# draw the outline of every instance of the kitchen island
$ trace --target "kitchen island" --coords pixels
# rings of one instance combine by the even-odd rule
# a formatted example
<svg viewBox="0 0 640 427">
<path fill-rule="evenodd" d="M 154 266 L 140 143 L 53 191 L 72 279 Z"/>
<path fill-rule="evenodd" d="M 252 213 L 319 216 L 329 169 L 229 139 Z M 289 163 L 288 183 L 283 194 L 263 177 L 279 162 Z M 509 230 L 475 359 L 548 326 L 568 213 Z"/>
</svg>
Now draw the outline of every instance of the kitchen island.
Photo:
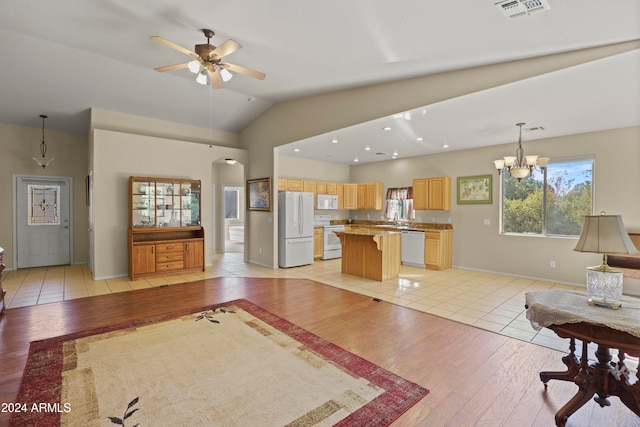
<svg viewBox="0 0 640 427">
<path fill-rule="evenodd" d="M 397 231 L 378 230 L 366 228 L 356 228 L 335 232 L 342 244 L 342 273 L 379 281 L 391 279 L 398 277 L 401 263 L 401 233 Z"/>
</svg>

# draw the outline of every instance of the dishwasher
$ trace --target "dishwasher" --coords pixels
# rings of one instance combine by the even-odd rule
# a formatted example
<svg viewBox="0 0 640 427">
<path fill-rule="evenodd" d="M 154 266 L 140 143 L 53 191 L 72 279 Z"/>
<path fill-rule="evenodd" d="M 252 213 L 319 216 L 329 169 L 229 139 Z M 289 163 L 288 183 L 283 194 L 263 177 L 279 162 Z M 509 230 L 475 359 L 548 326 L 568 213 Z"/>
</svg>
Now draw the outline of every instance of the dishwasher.
<svg viewBox="0 0 640 427">
<path fill-rule="evenodd" d="M 425 246 L 425 235 L 424 231 L 412 230 L 402 230 L 401 235 L 401 260 L 403 265 L 426 268 L 425 261 L 425 254 L 424 250 Z"/>
</svg>

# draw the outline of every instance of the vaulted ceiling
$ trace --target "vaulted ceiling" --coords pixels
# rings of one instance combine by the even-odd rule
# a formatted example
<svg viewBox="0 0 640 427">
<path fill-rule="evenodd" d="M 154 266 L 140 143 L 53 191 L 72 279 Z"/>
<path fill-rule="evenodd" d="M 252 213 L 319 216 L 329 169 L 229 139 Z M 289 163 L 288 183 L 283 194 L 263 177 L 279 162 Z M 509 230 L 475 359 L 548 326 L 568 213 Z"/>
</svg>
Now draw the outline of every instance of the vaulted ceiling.
<svg viewBox="0 0 640 427">
<path fill-rule="evenodd" d="M 328 0 L 322 3 L 291 0 L 177 1 L 71 0 L 62 1 L 26 0 L 0 2 L 0 122 L 38 128 L 41 114 L 48 114 L 47 128 L 86 132 L 92 107 L 233 132 L 240 131 L 275 103 L 310 95 L 441 72 L 640 39 L 640 3 L 636 0 L 599 1 L 571 0 L 548 0 L 549 9 L 510 19 L 493 0 L 456 2 L 425 0 Z M 395 150 L 401 157 L 515 141 L 518 122 L 527 122 L 525 138 L 532 139 L 640 125 L 640 50 L 627 53 L 429 106 L 395 118 L 391 117 L 313 138 L 282 149 L 282 153 L 350 164 L 357 155 L 362 162 L 388 159 Z M 149 39 L 155 34 L 193 51 L 195 44 L 206 43 L 201 28 L 215 30 L 211 43 L 217 46 L 232 38 L 243 46 L 224 60 L 267 73 L 264 81 L 237 74 L 218 91 L 195 83 L 195 76 L 185 69 L 159 73 L 152 68 L 189 61 L 189 56 Z M 340 144 L 319 144 L 338 137 Z M 394 130 L 381 131 L 388 123 Z"/>
</svg>

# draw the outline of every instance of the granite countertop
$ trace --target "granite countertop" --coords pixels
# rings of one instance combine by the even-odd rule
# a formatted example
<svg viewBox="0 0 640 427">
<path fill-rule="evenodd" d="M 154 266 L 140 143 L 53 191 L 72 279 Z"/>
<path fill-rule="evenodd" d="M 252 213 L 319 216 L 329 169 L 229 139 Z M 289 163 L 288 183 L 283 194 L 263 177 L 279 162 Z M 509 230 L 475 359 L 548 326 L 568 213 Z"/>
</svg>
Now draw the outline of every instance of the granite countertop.
<svg viewBox="0 0 640 427">
<path fill-rule="evenodd" d="M 355 220 L 349 225 L 346 220 L 331 220 L 331 225 L 341 225 L 364 228 L 368 227 L 385 230 L 391 230 L 430 231 L 440 231 L 453 230 L 453 224 L 447 223 L 432 223 L 410 222 L 403 222 L 402 227 L 397 227 L 392 223 L 384 221 L 358 220 Z"/>
<path fill-rule="evenodd" d="M 343 231 L 334 231 L 334 233 L 338 235 L 340 234 L 361 235 L 375 236 L 398 235 L 402 232 L 395 230 L 391 230 L 382 228 L 360 227 L 355 228 L 346 229 Z"/>
</svg>

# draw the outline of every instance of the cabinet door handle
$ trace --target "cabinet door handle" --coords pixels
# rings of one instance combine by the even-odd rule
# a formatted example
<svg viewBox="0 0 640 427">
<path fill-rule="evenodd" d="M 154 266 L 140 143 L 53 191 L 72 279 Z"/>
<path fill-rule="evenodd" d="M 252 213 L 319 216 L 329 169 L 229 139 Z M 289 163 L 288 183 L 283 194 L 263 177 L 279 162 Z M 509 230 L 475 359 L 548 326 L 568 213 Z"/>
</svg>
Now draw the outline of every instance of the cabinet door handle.
<svg viewBox="0 0 640 427">
<path fill-rule="evenodd" d="M 185 246 L 187 253 L 189 250 L 189 244 L 187 243 L 186 242 Z"/>
</svg>

